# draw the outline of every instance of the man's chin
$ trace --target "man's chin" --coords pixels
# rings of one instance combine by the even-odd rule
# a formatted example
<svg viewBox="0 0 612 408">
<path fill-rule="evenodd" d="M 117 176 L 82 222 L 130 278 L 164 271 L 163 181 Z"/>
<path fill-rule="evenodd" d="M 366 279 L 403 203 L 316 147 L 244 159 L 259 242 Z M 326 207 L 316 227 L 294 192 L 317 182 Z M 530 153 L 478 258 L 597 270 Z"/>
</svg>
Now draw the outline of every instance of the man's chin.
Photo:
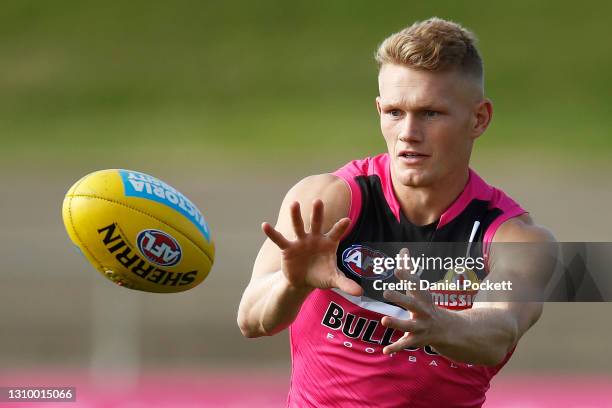
<svg viewBox="0 0 612 408">
<path fill-rule="evenodd" d="M 396 178 L 398 182 L 402 185 L 409 187 L 425 187 L 430 184 L 431 178 L 428 172 L 424 170 L 420 169 L 405 169 L 405 168 L 396 172 L 397 176 Z"/>
</svg>

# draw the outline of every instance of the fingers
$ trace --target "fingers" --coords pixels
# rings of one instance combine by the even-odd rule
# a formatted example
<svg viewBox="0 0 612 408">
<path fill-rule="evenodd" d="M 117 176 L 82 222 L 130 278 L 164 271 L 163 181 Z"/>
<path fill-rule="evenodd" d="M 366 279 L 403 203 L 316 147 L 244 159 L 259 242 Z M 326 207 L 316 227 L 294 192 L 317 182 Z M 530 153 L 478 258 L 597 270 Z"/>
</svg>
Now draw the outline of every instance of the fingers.
<svg viewBox="0 0 612 408">
<path fill-rule="evenodd" d="M 405 294 L 395 291 L 385 290 L 382 296 L 387 300 L 400 306 L 407 310 L 420 314 L 428 314 L 426 310 L 421 303 L 414 295 L 410 294 Z"/>
<path fill-rule="evenodd" d="M 400 319 L 388 316 L 382 318 L 381 322 L 383 326 L 393 328 L 403 332 L 407 332 L 416 333 L 423 331 L 424 329 L 423 323 L 416 320 L 408 319 Z"/>
<path fill-rule="evenodd" d="M 313 202 L 313 206 L 311 216 L 310 222 L 311 226 L 311 233 L 316 234 L 320 234 L 321 232 L 323 219 L 324 207 L 324 203 L 318 199 Z"/>
<path fill-rule="evenodd" d="M 423 304 L 429 304 L 433 302 L 431 294 L 428 290 L 421 288 L 421 278 L 414 274 L 406 270 L 399 270 L 399 269 L 395 271 L 395 275 L 398 279 L 406 281 L 413 282 L 411 289 L 405 292 L 412 296 L 417 298 Z"/>
<path fill-rule="evenodd" d="M 423 337 L 421 333 L 425 330 L 422 324 L 415 320 L 404 320 L 386 316 L 381 320 L 382 326 L 393 328 L 405 332 L 403 336 L 395 342 L 383 348 L 383 354 L 390 354 L 395 353 L 410 347 L 418 347 L 423 345 Z"/>
<path fill-rule="evenodd" d="M 335 241 L 340 241 L 341 238 L 346 231 L 350 224 L 351 220 L 348 218 L 342 218 L 334 224 L 334 225 L 331 229 L 327 234 L 329 238 Z"/>
<path fill-rule="evenodd" d="M 420 275 L 422 271 L 422 266 L 417 270 L 412 262 L 404 262 L 404 259 L 410 259 L 409 251 L 406 247 L 399 252 L 401 261 L 399 263 L 397 268 L 394 273 L 398 279 L 413 282 L 413 290 L 406 291 L 426 304 L 431 302 L 431 295 L 429 291 L 421 289 L 420 284 Z"/>
<path fill-rule="evenodd" d="M 361 286 L 354 281 L 350 279 L 345 276 L 338 270 L 335 279 L 334 286 L 344 292 L 354 296 L 360 296 L 363 294 L 363 290 Z"/>
<path fill-rule="evenodd" d="M 395 271 L 395 275 L 399 277 L 398 274 L 402 273 L 400 272 L 405 272 L 410 273 L 413 268 L 413 266 L 411 262 L 410 261 L 410 256 L 408 248 L 404 248 L 400 250 L 399 254 L 400 260 Z"/>
<path fill-rule="evenodd" d="M 296 201 L 291 204 L 290 209 L 290 213 L 293 226 L 295 234 L 297 238 L 303 238 L 305 235 L 304 225 L 303 220 L 301 215 L 300 206 L 299 202 Z"/>
<path fill-rule="evenodd" d="M 412 333 L 405 333 L 404 336 L 399 339 L 395 342 L 383 348 L 383 354 L 387 355 L 399 352 L 407 348 L 420 347 L 422 342 L 420 337 Z"/>
<path fill-rule="evenodd" d="M 268 223 L 265 221 L 262 225 L 262 230 L 268 238 L 272 241 L 282 250 L 286 249 L 290 246 L 290 242 L 278 231 Z"/>
</svg>

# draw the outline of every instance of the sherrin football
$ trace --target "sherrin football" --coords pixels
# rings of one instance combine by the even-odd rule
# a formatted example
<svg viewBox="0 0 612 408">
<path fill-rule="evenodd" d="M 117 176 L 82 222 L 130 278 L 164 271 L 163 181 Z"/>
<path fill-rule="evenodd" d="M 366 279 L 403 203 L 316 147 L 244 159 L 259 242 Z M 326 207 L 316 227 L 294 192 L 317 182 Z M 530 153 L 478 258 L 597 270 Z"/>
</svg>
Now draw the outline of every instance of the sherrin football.
<svg viewBox="0 0 612 408">
<path fill-rule="evenodd" d="M 102 275 L 120 286 L 141 291 L 165 293 L 185 291 L 194 287 L 204 280 L 212 267 L 215 250 L 208 225 L 200 211 L 189 199 L 171 186 L 156 178 L 140 172 L 118 169 L 109 169 L 88 174 L 73 185 L 66 194 L 62 211 L 64 224 L 71 240 Z"/>
</svg>

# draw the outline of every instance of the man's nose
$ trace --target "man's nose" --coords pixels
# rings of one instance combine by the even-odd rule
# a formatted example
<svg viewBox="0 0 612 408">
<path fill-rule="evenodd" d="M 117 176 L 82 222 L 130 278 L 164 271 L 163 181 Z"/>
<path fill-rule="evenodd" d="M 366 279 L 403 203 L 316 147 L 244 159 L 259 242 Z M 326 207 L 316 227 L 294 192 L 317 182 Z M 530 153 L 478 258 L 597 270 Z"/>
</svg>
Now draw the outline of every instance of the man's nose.
<svg viewBox="0 0 612 408">
<path fill-rule="evenodd" d="M 407 114 L 404 118 L 402 122 L 400 132 L 398 138 L 400 141 L 418 143 L 423 141 L 423 136 L 422 131 L 419 125 L 418 120 L 415 116 L 411 114 Z"/>
</svg>

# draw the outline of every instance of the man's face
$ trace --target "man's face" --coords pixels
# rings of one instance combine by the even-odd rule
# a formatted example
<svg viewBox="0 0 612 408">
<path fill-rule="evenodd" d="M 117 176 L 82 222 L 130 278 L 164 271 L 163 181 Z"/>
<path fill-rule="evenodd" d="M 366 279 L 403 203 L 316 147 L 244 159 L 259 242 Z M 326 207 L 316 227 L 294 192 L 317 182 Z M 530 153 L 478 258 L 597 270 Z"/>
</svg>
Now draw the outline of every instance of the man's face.
<svg viewBox="0 0 612 408">
<path fill-rule="evenodd" d="M 475 81 L 455 72 L 432 72 L 417 70 L 404 66 L 386 64 L 381 69 L 379 76 L 379 97 L 375 100 L 379 112 L 382 133 L 386 141 L 391 160 L 391 170 L 395 180 L 403 185 L 415 187 L 428 187 L 447 177 L 466 171 L 469 162 L 473 141 L 487 128 L 491 115 L 491 103 L 482 97 L 482 91 Z"/>
</svg>

